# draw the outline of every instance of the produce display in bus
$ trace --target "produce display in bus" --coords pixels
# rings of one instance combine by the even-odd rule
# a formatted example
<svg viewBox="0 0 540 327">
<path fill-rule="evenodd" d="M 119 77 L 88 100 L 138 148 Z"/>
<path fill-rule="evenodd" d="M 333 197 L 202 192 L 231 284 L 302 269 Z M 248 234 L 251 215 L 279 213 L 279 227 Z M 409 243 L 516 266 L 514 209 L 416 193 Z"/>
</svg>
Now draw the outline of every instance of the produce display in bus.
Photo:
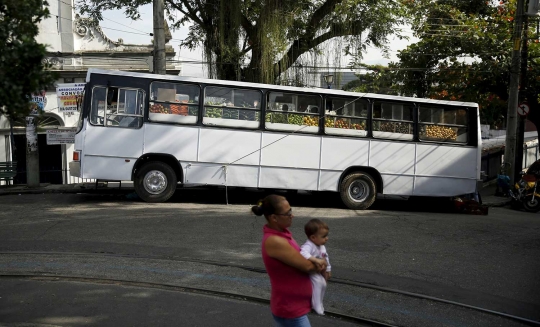
<svg viewBox="0 0 540 327">
<path fill-rule="evenodd" d="M 419 119 L 420 121 L 419 136 L 421 140 L 443 142 L 458 142 L 460 143 L 467 142 L 467 110 L 461 109 L 436 107 L 419 107 Z"/>
<path fill-rule="evenodd" d="M 261 93 L 257 91 L 222 87 L 208 87 L 205 92 L 203 118 L 203 124 L 208 125 L 248 128 L 255 128 L 259 127 L 260 113 L 259 103 L 261 102 Z"/>
<path fill-rule="evenodd" d="M 306 115 L 291 113 L 279 113 L 274 112 L 270 113 L 267 113 L 264 120 L 268 123 L 276 123 L 293 125 L 306 126 L 312 126 L 316 127 L 319 126 L 319 117 L 314 115 Z"/>
<path fill-rule="evenodd" d="M 159 104 L 155 103 L 157 104 L 151 104 L 150 109 L 150 113 L 154 113 L 169 114 L 169 110 L 168 105 L 166 108 L 163 104 Z"/>
<path fill-rule="evenodd" d="M 411 134 L 413 133 L 413 129 L 412 124 L 408 123 L 396 122 L 386 122 L 378 121 L 373 123 L 373 130 L 376 131 L 395 133 L 404 134 Z"/>
<path fill-rule="evenodd" d="M 344 118 L 338 119 L 327 117 L 325 121 L 325 127 L 330 128 L 352 129 L 355 130 L 365 130 L 366 125 L 365 120 L 356 119 Z"/>
<path fill-rule="evenodd" d="M 431 126 L 426 126 L 421 129 L 420 133 L 421 137 L 428 139 L 439 140 L 444 140 L 457 141 L 457 128 L 447 127 L 442 126 L 430 125 Z"/>
<path fill-rule="evenodd" d="M 347 118 L 332 116 L 327 116 L 325 119 L 325 133 L 332 135 L 346 135 L 350 136 L 363 137 L 367 136 L 366 125 L 366 120 L 357 118 Z"/>
<path fill-rule="evenodd" d="M 251 110 L 233 109 L 224 108 L 206 107 L 205 110 L 204 117 L 213 118 L 226 119 L 241 120 L 254 121 L 258 121 L 259 113 L 255 111 Z"/>
</svg>

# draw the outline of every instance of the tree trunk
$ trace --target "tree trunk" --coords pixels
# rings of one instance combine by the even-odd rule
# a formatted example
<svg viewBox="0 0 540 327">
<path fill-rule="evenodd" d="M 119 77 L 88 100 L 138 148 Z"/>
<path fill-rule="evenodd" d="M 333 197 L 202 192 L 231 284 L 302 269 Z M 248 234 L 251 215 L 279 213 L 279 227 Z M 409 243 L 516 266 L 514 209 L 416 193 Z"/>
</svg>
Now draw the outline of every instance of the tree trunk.
<svg viewBox="0 0 540 327">
<path fill-rule="evenodd" d="M 27 181 L 27 186 L 30 188 L 38 188 L 40 185 L 39 158 L 38 146 L 37 125 L 36 123 L 37 117 L 33 116 L 27 116 L 26 119 L 26 138 L 27 142 L 26 151 L 26 159 Z"/>
</svg>

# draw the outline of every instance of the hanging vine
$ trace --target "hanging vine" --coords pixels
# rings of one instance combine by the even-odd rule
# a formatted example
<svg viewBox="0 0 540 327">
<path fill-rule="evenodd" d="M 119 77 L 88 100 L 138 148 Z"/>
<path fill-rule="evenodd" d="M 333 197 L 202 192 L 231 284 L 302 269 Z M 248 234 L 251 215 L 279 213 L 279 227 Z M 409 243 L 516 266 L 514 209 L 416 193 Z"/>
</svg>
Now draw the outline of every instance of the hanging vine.
<svg viewBox="0 0 540 327">
<path fill-rule="evenodd" d="M 396 27 L 407 19 L 401 1 L 353 0 L 165 0 L 169 20 L 173 29 L 189 24 L 189 33 L 180 45 L 192 50 L 202 45 L 204 59 L 207 64 L 208 73 L 211 78 L 242 80 L 253 82 L 273 83 L 284 82 L 300 85 L 309 85 L 318 66 L 342 66 L 342 56 L 360 54 L 369 46 L 382 47 L 387 41 L 387 35 L 396 33 Z M 136 19 L 141 16 L 137 10 L 149 0 L 80 0 L 77 7 L 83 13 L 88 13 L 93 18 L 102 19 L 101 11 L 113 9 L 124 9 L 127 16 Z M 178 20 L 175 14 L 178 11 L 182 14 Z"/>
</svg>

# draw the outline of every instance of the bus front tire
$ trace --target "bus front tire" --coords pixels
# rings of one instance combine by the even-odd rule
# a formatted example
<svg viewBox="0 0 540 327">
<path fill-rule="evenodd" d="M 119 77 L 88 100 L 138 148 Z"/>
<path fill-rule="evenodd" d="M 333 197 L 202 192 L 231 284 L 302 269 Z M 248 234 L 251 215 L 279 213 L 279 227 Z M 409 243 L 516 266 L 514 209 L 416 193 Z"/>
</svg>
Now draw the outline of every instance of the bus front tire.
<svg viewBox="0 0 540 327">
<path fill-rule="evenodd" d="M 340 185 L 340 195 L 343 202 L 348 208 L 355 210 L 363 210 L 369 208 L 374 202 L 377 194 L 375 181 L 369 174 L 362 172 L 356 172 L 348 175 L 343 179 Z"/>
<path fill-rule="evenodd" d="M 176 189 L 177 179 L 175 172 L 170 166 L 162 162 L 156 161 L 152 161 L 144 164 L 136 174 L 134 186 L 137 194 L 144 202 L 165 202 L 173 195 Z"/>
</svg>

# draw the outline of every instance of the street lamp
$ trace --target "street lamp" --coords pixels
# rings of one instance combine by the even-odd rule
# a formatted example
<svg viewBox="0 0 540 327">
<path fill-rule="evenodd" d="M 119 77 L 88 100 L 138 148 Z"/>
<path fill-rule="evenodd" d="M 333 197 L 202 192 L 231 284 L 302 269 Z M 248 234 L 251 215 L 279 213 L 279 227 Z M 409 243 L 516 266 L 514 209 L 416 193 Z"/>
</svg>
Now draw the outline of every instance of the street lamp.
<svg viewBox="0 0 540 327">
<path fill-rule="evenodd" d="M 333 82 L 333 75 L 329 74 L 330 75 L 324 75 L 324 79 L 327 84 L 327 88 L 330 89 L 331 89 L 331 85 Z"/>
</svg>

